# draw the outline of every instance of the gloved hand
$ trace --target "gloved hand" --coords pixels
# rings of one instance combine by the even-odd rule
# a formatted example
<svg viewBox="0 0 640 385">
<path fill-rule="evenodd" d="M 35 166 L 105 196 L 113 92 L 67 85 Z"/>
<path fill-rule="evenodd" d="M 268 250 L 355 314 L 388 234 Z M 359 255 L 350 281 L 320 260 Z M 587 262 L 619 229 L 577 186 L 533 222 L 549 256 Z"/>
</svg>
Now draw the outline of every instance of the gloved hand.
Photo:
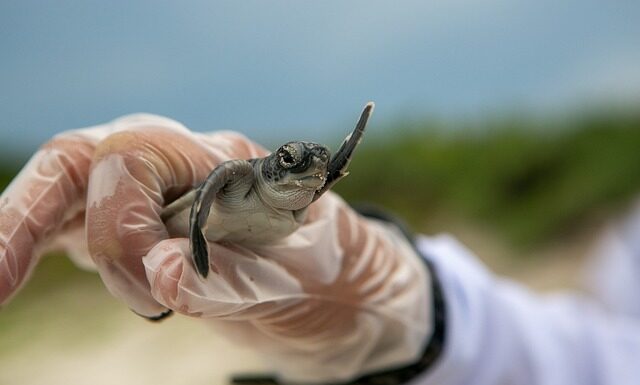
<svg viewBox="0 0 640 385">
<path fill-rule="evenodd" d="M 312 382 L 343 381 L 371 371 L 411 363 L 418 359 L 432 331 L 430 277 L 415 252 L 395 227 L 360 217 L 335 194 L 327 193 L 311 206 L 305 224 L 293 234 L 270 245 L 249 246 L 229 243 L 210 243 L 211 274 L 203 280 L 191 265 L 187 238 L 171 237 L 159 216 L 163 207 L 202 181 L 217 163 L 230 159 L 264 156 L 267 151 L 234 133 L 192 134 L 179 123 L 157 116 L 135 115 L 93 128 L 63 133 L 41 148 L 0 198 L 0 304 L 6 302 L 22 284 L 43 252 L 56 247 L 64 248 L 76 261 L 89 253 L 108 289 L 138 314 L 152 318 L 171 310 L 213 322 L 238 342 L 264 352 L 281 378 L 286 381 Z"/>
</svg>

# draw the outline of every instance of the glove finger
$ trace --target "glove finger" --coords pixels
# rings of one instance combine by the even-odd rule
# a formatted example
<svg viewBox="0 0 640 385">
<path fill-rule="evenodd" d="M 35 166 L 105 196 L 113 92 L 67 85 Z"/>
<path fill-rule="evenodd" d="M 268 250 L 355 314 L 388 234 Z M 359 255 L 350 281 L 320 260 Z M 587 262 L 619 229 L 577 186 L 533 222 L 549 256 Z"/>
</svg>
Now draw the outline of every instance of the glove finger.
<svg viewBox="0 0 640 385">
<path fill-rule="evenodd" d="M 207 278 L 203 279 L 190 264 L 190 252 L 188 240 L 184 238 L 176 238 L 159 242 L 143 260 L 153 296 L 157 301 L 178 312 L 195 317 L 241 320 L 255 319 L 269 315 L 283 308 L 297 303 L 306 296 L 299 281 L 295 278 L 283 267 L 274 261 L 259 257 L 248 249 L 235 245 L 209 244 L 209 251 L 211 258 L 211 271 Z"/>
<path fill-rule="evenodd" d="M 36 265 L 39 256 L 47 247 L 49 242 L 67 222 L 83 210 L 90 164 L 96 142 L 114 128 L 109 126 L 98 126 L 93 128 L 62 133 L 44 145 L 36 152 L 18 175 L 0 196 L 0 304 L 6 302 L 19 289 Z"/>
<path fill-rule="evenodd" d="M 162 207 L 186 192 L 205 178 L 215 165 L 231 158 L 247 158 L 253 155 L 257 147 L 239 135 L 225 134 L 212 135 L 194 134 L 176 123 L 165 125 L 162 121 L 139 119 L 130 123 L 126 129 L 110 136 L 98 144 L 90 173 L 87 203 L 87 236 L 90 253 L 103 280 L 112 294 L 125 301 L 134 312 L 147 317 L 155 317 L 166 311 L 150 294 L 142 259 L 156 244 L 168 237 L 166 228 L 160 217 Z"/>
</svg>

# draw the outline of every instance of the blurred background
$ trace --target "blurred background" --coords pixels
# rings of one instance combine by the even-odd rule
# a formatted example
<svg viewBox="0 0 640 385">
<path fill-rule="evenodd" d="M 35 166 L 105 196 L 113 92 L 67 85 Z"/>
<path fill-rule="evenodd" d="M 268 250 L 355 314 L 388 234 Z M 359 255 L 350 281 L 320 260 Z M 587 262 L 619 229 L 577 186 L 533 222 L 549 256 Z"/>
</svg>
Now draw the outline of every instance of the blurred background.
<svg viewBox="0 0 640 385">
<path fill-rule="evenodd" d="M 351 202 L 377 202 L 405 218 L 415 230 L 427 233 L 449 232 L 461 239 L 497 272 L 516 278 L 536 289 L 581 288 L 580 269 L 604 226 L 623 214 L 640 191 L 640 11 L 638 1 L 507 1 L 497 0 L 300 2 L 288 1 L 190 1 L 180 2 L 70 1 L 0 1 L 0 190 L 6 185 L 38 146 L 59 131 L 102 123 L 128 113 L 147 112 L 170 116 L 196 131 L 235 129 L 271 147 L 292 139 L 314 140 L 337 147 L 369 99 L 377 104 L 362 151 L 357 154 L 350 177 L 336 189 Z M 96 275 L 76 270 L 62 255 L 46 258 L 22 293 L 0 312 L 0 384 L 120 384 L 222 383 L 226 371 L 260 368 L 261 363 L 250 353 L 229 344 L 202 325 L 177 317 L 156 326 L 141 320 L 109 296 Z"/>
</svg>

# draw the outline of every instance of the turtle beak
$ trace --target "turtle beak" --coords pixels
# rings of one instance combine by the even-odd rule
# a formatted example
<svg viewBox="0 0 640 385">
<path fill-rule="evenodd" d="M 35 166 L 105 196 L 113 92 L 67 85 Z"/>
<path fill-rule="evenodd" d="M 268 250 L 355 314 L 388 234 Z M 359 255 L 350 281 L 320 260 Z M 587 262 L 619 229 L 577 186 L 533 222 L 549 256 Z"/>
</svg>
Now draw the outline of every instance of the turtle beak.
<svg viewBox="0 0 640 385">
<path fill-rule="evenodd" d="M 311 169 L 312 167 L 315 172 L 321 172 L 326 173 L 328 168 L 329 162 L 329 156 L 328 151 L 323 151 L 318 154 L 316 155 L 317 154 L 312 155 L 312 164 Z"/>
<path fill-rule="evenodd" d="M 317 190 L 323 186 L 326 180 L 329 158 L 329 155 L 325 152 L 321 152 L 323 153 L 311 155 L 310 164 L 306 171 L 300 174 L 297 179 L 300 187 Z"/>
</svg>

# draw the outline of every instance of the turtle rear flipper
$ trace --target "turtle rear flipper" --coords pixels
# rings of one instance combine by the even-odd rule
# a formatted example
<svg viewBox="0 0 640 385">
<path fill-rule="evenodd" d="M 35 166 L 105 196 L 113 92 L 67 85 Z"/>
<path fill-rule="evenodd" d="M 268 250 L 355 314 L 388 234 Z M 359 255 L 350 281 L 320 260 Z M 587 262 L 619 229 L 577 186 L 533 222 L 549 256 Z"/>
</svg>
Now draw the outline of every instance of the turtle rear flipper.
<svg viewBox="0 0 640 385">
<path fill-rule="evenodd" d="M 253 184 L 253 167 L 251 163 L 245 160 L 232 160 L 220 164 L 213 170 L 197 190 L 190 214 L 189 223 L 189 232 L 190 246 L 192 254 L 192 261 L 197 271 L 203 278 L 207 277 L 209 271 L 210 265 L 207 242 L 205 236 L 206 228 L 211 206 L 216 198 L 219 192 L 231 184 L 243 178 L 250 176 L 252 179 L 247 181 L 247 191 Z"/>
<path fill-rule="evenodd" d="M 374 108 L 374 103 L 369 101 L 366 105 L 353 131 L 344 141 L 329 163 L 327 172 L 326 181 L 322 188 L 315 193 L 313 200 L 316 200 L 340 180 L 348 174 L 346 170 L 352 158 L 355 149 L 361 141 L 369 118 Z"/>
</svg>

